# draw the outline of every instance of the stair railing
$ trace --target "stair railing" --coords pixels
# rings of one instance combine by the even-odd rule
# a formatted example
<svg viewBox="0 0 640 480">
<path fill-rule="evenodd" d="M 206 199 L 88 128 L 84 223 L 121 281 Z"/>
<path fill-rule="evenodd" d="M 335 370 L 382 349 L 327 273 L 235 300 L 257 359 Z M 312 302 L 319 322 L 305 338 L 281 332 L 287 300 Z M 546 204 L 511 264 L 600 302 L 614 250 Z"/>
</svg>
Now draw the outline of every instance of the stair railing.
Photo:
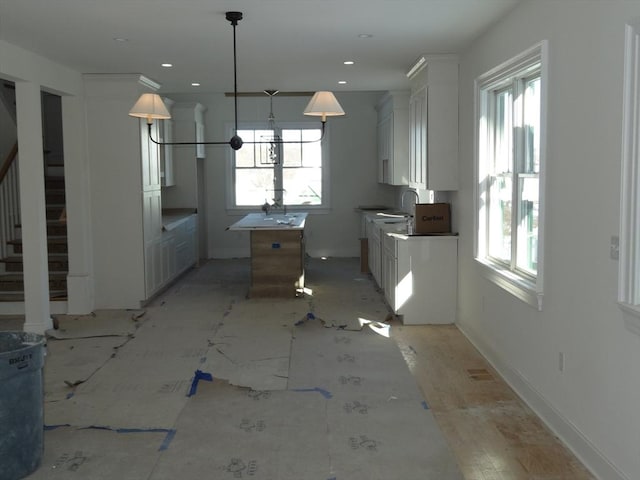
<svg viewBox="0 0 640 480">
<path fill-rule="evenodd" d="M 15 240 L 18 236 L 18 230 L 20 223 L 19 185 L 18 154 L 18 144 L 16 142 L 0 167 L 0 258 L 5 258 L 9 255 L 9 251 L 8 241 Z"/>
</svg>

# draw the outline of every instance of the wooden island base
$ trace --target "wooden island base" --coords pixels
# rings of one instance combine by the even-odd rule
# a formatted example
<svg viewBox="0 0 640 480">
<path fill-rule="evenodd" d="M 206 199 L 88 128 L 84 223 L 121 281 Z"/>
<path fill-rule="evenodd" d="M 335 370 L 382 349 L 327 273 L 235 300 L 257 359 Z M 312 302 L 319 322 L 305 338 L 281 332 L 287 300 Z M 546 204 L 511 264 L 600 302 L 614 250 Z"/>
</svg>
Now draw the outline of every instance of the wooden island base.
<svg viewBox="0 0 640 480">
<path fill-rule="evenodd" d="M 251 281 L 249 297 L 293 297 L 304 288 L 304 234 L 302 229 L 285 230 L 252 230 L 250 242 L 251 254 Z"/>
</svg>

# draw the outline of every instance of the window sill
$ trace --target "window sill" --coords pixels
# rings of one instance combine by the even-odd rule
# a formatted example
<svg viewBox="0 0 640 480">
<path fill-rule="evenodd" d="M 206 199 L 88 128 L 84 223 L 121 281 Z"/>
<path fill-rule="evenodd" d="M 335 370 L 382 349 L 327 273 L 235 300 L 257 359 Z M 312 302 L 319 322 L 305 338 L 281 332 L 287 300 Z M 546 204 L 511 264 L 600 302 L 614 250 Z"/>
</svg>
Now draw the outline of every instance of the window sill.
<svg viewBox="0 0 640 480">
<path fill-rule="evenodd" d="M 640 305 L 636 305 L 630 304 L 623 302 L 618 302 L 619 306 L 624 313 L 624 320 L 626 328 L 633 333 L 640 335 Z"/>
<path fill-rule="evenodd" d="M 476 257 L 476 261 L 480 267 L 484 277 L 496 285 L 505 290 L 519 299 L 535 308 L 539 311 L 542 311 L 543 295 L 543 291 L 538 291 L 536 283 L 530 280 L 503 268 L 502 266 Z"/>
</svg>

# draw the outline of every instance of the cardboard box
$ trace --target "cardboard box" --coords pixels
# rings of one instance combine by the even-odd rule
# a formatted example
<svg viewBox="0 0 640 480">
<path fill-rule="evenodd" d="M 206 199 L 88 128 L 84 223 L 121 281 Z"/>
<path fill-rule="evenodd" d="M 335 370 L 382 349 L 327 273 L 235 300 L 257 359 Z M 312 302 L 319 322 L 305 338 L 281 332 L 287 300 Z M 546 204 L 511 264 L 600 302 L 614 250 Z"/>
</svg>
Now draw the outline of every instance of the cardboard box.
<svg viewBox="0 0 640 480">
<path fill-rule="evenodd" d="M 420 234 L 435 233 L 447 233 L 451 232 L 451 226 L 450 203 L 434 203 L 432 204 L 415 204 L 415 232 Z"/>
</svg>

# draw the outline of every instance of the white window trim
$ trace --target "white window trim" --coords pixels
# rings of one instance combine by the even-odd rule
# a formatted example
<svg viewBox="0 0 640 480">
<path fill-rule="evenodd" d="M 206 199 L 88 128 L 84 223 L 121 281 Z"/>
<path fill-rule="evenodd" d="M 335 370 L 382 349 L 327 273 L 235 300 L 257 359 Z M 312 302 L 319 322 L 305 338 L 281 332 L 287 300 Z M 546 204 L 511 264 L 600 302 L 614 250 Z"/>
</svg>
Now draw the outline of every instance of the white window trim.
<svg viewBox="0 0 640 480">
<path fill-rule="evenodd" d="M 640 24 L 626 26 L 625 33 L 623 101 L 623 131 L 620 210 L 621 208 L 618 292 L 618 304 L 625 313 L 625 325 L 632 332 L 640 335 L 640 294 L 637 294 L 640 277 L 640 200 L 640 136 L 637 131 L 640 126 L 640 60 Z"/>
<path fill-rule="evenodd" d="M 287 211 L 294 212 L 299 211 L 312 212 L 315 214 L 331 213 L 330 168 L 330 130 L 329 125 L 325 124 L 325 132 L 322 141 L 322 178 L 323 200 L 322 205 L 295 205 L 287 206 Z M 230 215 L 242 215 L 248 213 L 256 212 L 256 206 L 236 206 L 234 199 L 235 182 L 233 161 L 234 157 L 232 149 L 228 148 L 227 151 L 226 170 L 225 174 L 226 180 L 225 196 L 226 208 L 226 213 Z M 303 121 L 298 122 L 278 122 L 277 126 L 281 128 L 300 128 L 305 127 L 312 128 L 316 128 L 320 127 L 319 122 Z M 238 124 L 238 129 L 266 129 L 266 124 L 257 122 L 244 122 Z M 229 139 L 233 134 L 235 128 L 234 124 L 226 124 L 226 129 Z"/>
<path fill-rule="evenodd" d="M 474 214 L 475 218 L 474 247 L 474 257 L 482 275 L 487 279 L 528 304 L 542 311 L 544 292 L 543 288 L 544 270 L 545 209 L 546 199 L 545 191 L 546 179 L 548 69 L 548 41 L 544 40 L 522 53 L 485 73 L 475 80 L 474 167 Z M 486 113 L 485 90 L 502 79 L 526 69 L 526 67 L 540 62 L 541 92 L 540 121 L 541 134 L 540 141 L 539 199 L 538 253 L 537 275 L 534 279 L 511 271 L 502 265 L 487 258 L 481 252 L 482 246 L 479 239 L 485 234 L 485 215 L 480 215 L 481 207 L 479 200 L 480 190 L 480 179 L 486 176 L 482 170 L 487 163 L 481 158 L 486 151 L 484 147 L 488 133 L 487 125 L 481 124 L 481 117 Z"/>
</svg>

